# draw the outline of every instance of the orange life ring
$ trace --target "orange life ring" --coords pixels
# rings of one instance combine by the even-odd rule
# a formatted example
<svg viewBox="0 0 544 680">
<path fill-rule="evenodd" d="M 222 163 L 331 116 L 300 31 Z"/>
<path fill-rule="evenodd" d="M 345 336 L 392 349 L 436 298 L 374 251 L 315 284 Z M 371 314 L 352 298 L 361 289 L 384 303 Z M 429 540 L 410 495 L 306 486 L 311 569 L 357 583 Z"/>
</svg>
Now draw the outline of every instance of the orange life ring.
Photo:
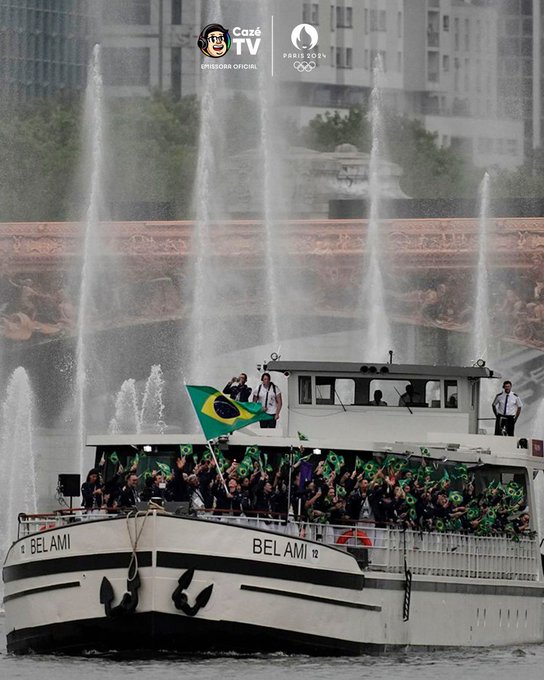
<svg viewBox="0 0 544 680">
<path fill-rule="evenodd" d="M 365 546 L 372 546 L 372 542 L 366 533 L 360 530 L 350 529 L 342 534 L 337 540 L 336 543 L 342 545 L 348 542 L 349 539 L 355 537 Z"/>
</svg>

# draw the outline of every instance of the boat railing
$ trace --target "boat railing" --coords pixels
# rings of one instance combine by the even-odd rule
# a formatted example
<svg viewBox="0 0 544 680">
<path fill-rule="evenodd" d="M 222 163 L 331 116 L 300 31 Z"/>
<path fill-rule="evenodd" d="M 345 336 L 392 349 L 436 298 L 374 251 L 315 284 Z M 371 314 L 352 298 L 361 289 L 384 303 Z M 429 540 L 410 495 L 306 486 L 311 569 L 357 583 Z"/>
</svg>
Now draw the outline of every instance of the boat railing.
<svg viewBox="0 0 544 680">
<path fill-rule="evenodd" d="M 377 525 L 370 521 L 362 521 L 339 525 L 299 521 L 292 517 L 287 520 L 284 515 L 266 516 L 258 512 L 254 516 L 238 515 L 212 510 L 202 510 L 197 514 L 200 519 L 267 531 L 315 541 L 353 554 L 364 570 L 397 574 L 409 569 L 412 575 L 441 576 L 459 578 L 497 579 L 515 581 L 535 581 L 540 578 L 541 570 L 540 548 L 536 538 L 529 536 L 492 535 L 484 536 L 460 532 L 425 532 L 402 528 L 397 525 Z M 121 515 L 126 516 L 126 511 L 98 511 L 88 512 L 77 510 L 33 515 L 19 515 L 18 538 L 79 522 L 111 519 Z M 159 508 L 152 512 L 162 512 Z M 139 516 L 146 511 L 138 511 Z"/>
<path fill-rule="evenodd" d="M 470 578 L 534 581 L 540 577 L 540 552 L 537 539 L 526 536 L 494 535 L 484 536 L 461 532 L 422 532 L 403 528 L 396 525 L 376 525 L 369 521 L 338 525 L 318 523 L 289 521 L 259 517 L 207 515 L 207 519 L 261 529 L 315 541 L 353 553 L 365 570 L 393 573 L 404 573 L 406 568 L 414 575 L 422 575 Z"/>
</svg>

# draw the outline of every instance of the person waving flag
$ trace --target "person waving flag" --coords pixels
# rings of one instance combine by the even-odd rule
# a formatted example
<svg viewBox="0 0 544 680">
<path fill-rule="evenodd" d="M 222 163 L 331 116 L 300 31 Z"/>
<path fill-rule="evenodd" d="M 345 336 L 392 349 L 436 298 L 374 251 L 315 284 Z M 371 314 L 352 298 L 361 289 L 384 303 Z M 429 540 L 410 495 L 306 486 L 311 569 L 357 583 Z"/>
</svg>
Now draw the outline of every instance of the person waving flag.
<svg viewBox="0 0 544 680">
<path fill-rule="evenodd" d="M 185 385 L 205 436 L 208 441 L 242 428 L 256 422 L 274 419 L 274 415 L 267 414 L 260 403 L 238 402 L 226 396 L 219 390 L 213 387 L 207 386 Z"/>
</svg>

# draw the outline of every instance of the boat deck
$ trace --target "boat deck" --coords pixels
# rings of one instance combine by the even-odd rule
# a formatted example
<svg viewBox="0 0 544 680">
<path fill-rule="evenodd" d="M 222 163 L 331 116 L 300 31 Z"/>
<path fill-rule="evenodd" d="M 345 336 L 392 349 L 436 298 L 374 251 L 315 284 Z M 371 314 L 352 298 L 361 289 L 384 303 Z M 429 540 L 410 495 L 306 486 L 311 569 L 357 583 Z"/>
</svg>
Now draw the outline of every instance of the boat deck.
<svg viewBox="0 0 544 680">
<path fill-rule="evenodd" d="M 461 578 L 534 582 L 542 579 L 541 555 L 537 538 L 530 535 L 526 536 L 495 535 L 485 536 L 456 532 L 421 532 L 394 526 L 378 526 L 369 521 L 337 525 L 258 517 L 222 515 L 202 511 L 194 521 L 217 522 L 315 541 L 353 554 L 364 571 L 371 571 L 402 574 L 409 570 L 413 575 Z M 112 520 L 124 515 L 101 512 L 86 513 L 76 511 L 47 514 L 20 516 L 18 538 L 83 522 Z M 161 513 L 160 509 L 136 512 L 140 516 L 150 513 Z"/>
</svg>

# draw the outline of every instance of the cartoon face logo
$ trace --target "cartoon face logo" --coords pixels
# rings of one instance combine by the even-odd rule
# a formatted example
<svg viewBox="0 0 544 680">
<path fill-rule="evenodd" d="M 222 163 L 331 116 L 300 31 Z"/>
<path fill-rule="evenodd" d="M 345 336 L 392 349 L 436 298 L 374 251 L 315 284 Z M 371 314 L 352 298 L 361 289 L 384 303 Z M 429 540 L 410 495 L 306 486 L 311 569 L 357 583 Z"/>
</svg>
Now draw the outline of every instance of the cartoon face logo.
<svg viewBox="0 0 544 680">
<path fill-rule="evenodd" d="M 229 50 L 231 46 L 231 37 L 228 29 L 219 24 L 215 23 L 206 26 L 201 32 L 197 41 L 198 46 L 203 54 L 208 57 L 217 58 L 223 57 Z"/>
<path fill-rule="evenodd" d="M 294 47 L 298 50 L 310 50 L 314 48 L 318 41 L 318 33 L 315 27 L 309 24 L 303 23 L 296 26 L 291 33 L 291 40 Z"/>
</svg>

